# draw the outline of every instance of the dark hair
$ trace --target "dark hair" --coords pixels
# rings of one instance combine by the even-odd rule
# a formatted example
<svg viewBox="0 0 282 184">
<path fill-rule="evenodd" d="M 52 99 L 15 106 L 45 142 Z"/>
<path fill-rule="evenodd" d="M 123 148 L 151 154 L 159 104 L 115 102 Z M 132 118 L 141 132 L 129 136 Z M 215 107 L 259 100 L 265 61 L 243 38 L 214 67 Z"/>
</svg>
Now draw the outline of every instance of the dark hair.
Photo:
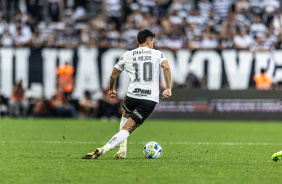
<svg viewBox="0 0 282 184">
<path fill-rule="evenodd" d="M 139 32 L 137 36 L 138 43 L 141 44 L 145 43 L 148 38 L 155 38 L 155 34 L 149 30 L 145 29 L 143 29 L 140 31 Z"/>
<path fill-rule="evenodd" d="M 266 71 L 266 70 L 262 68 L 260 71 L 261 73 L 265 73 Z"/>
</svg>

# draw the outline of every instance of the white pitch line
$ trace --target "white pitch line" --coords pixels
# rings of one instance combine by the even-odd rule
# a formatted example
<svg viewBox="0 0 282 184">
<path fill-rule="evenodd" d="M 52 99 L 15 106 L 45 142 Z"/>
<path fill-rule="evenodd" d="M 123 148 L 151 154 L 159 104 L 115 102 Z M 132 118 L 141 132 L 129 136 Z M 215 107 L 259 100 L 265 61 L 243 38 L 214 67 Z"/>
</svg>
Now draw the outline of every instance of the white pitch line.
<svg viewBox="0 0 282 184">
<path fill-rule="evenodd" d="M 233 146 L 257 146 L 265 146 L 282 145 L 282 143 L 259 143 L 247 142 L 249 143 L 231 142 L 160 142 L 161 145 L 175 145 L 173 144 L 180 145 L 214 145 Z M 1 144 L 21 144 L 25 143 L 32 144 L 95 144 L 104 144 L 107 142 L 96 142 L 78 141 L 0 141 Z M 142 144 L 144 145 L 148 142 L 128 142 L 128 144 Z"/>
</svg>

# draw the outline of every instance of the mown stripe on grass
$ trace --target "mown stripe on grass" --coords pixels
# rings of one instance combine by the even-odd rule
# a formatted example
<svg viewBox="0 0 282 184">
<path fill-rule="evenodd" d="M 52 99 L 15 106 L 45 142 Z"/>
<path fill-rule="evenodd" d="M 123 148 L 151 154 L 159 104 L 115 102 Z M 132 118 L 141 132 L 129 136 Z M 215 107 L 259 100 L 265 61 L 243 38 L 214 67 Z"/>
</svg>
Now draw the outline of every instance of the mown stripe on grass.
<svg viewBox="0 0 282 184">
<path fill-rule="evenodd" d="M 258 146 L 265 146 L 282 145 L 282 143 L 258 143 L 250 142 L 246 143 L 236 142 L 161 142 L 160 144 L 164 145 L 165 144 L 171 145 L 175 144 L 182 145 L 216 145 L 235 146 L 246 146 L 244 145 L 251 146 L 251 145 Z M 31 144 L 104 144 L 107 142 L 98 142 L 80 141 L 7 141 L 3 140 L 1 141 L 0 142 L 2 144 L 22 144 L 26 143 Z M 145 144 L 148 142 L 128 142 L 128 144 Z"/>
</svg>

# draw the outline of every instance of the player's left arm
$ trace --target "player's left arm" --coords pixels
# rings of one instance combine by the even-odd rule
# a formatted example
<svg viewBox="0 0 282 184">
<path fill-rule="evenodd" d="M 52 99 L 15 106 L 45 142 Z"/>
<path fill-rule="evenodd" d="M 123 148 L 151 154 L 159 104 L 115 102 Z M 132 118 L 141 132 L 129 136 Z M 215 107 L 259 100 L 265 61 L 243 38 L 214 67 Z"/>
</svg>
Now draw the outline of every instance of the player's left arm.
<svg viewBox="0 0 282 184">
<path fill-rule="evenodd" d="M 116 81 L 118 77 L 121 72 L 121 71 L 115 68 L 114 68 L 110 77 L 110 82 L 108 95 L 112 98 L 114 98 L 116 96 L 116 92 L 114 88 L 115 86 Z"/>
<path fill-rule="evenodd" d="M 161 64 L 162 69 L 163 67 L 163 72 L 166 85 L 166 88 L 163 93 L 163 97 L 161 98 L 168 98 L 172 95 L 171 90 L 171 74 L 170 67 L 167 60 L 164 60 Z"/>
</svg>

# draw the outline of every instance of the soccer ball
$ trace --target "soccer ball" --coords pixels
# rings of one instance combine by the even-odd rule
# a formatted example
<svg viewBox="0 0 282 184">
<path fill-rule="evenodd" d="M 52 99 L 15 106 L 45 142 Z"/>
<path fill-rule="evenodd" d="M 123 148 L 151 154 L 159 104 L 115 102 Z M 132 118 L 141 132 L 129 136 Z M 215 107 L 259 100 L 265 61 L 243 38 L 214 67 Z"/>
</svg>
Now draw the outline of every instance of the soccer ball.
<svg viewBox="0 0 282 184">
<path fill-rule="evenodd" d="M 149 142 L 144 146 L 143 151 L 143 153 L 146 159 L 147 158 L 151 158 L 153 159 L 160 158 L 162 154 L 162 149 L 160 145 L 156 142 Z"/>
</svg>

